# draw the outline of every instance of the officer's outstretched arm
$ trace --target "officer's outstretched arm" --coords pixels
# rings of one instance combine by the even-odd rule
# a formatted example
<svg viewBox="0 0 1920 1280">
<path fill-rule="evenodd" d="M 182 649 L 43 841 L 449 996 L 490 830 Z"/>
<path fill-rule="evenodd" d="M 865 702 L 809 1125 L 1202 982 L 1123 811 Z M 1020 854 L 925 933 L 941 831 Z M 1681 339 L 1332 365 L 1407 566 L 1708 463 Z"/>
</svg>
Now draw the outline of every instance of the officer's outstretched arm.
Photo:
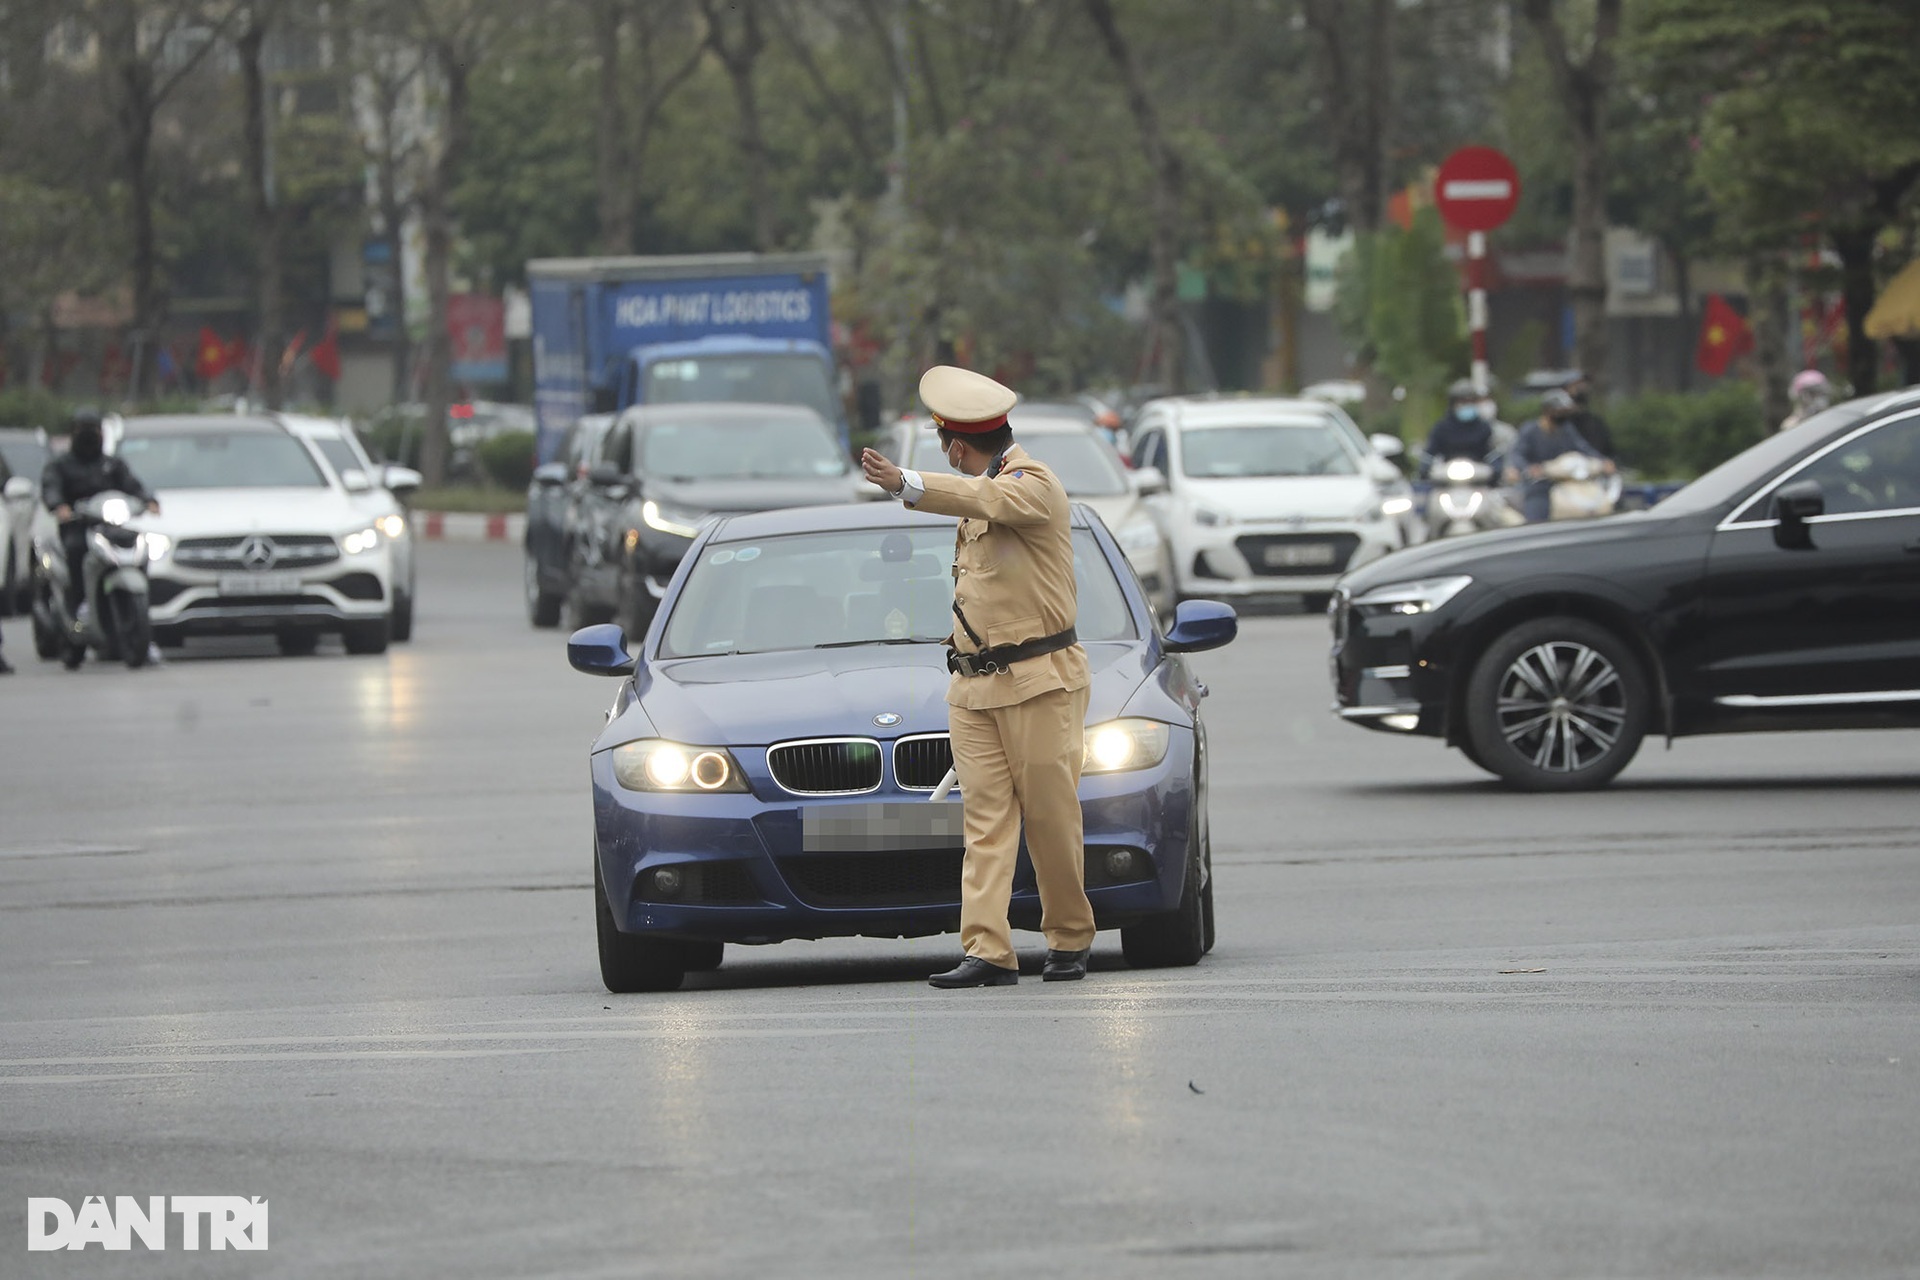
<svg viewBox="0 0 1920 1280">
<path fill-rule="evenodd" d="M 1009 475 L 996 478 L 937 475 L 922 472 L 921 477 L 926 492 L 914 509 L 938 514 L 977 518 L 1011 526 L 1047 524 L 1055 516 L 1055 489 L 1036 473 Z"/>
</svg>

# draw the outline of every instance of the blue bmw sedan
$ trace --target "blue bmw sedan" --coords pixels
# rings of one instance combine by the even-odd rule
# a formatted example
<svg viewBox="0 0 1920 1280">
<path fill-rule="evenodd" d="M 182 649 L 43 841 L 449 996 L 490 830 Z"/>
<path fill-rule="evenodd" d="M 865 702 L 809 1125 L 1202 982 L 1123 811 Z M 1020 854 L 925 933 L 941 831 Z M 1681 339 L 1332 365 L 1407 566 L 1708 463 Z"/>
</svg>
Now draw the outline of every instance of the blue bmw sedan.
<svg viewBox="0 0 1920 1280">
<path fill-rule="evenodd" d="M 963 799 L 940 794 L 951 764 L 945 698 L 955 522 L 888 503 L 776 511 L 723 518 L 702 530 L 673 579 L 636 658 L 618 625 L 588 627 L 571 636 L 568 658 L 576 670 L 623 679 L 605 728 L 592 748 L 597 936 L 603 980 L 612 992 L 677 989 L 688 971 L 718 968 L 726 945 L 844 936 L 915 937 L 959 930 Z M 1213 889 L 1208 850 L 1206 738 L 1198 707 L 1206 692 L 1181 655 L 1226 644 L 1237 629 L 1232 609 L 1210 601 L 1186 601 L 1163 635 L 1122 551 L 1099 519 L 1077 505 L 1073 515 L 1079 635 L 1092 672 L 1080 793 L 1085 819 L 1085 882 L 1100 928 L 1119 928 L 1124 955 L 1135 966 L 1194 965 L 1213 944 Z M 1041 907 L 1024 851 L 1010 905 L 1015 927 L 1037 929 Z"/>
</svg>

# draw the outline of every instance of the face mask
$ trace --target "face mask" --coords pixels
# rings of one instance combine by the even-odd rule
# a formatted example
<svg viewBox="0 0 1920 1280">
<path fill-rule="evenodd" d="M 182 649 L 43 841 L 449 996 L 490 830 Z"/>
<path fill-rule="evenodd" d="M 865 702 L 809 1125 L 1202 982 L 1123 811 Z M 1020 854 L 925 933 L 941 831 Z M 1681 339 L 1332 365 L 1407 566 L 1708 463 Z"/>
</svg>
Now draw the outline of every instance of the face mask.
<svg viewBox="0 0 1920 1280">
<path fill-rule="evenodd" d="M 1469 422 L 1475 420 L 1479 415 L 1479 410 L 1477 406 L 1469 404 L 1456 405 L 1453 412 L 1456 419 L 1463 422 Z"/>
</svg>

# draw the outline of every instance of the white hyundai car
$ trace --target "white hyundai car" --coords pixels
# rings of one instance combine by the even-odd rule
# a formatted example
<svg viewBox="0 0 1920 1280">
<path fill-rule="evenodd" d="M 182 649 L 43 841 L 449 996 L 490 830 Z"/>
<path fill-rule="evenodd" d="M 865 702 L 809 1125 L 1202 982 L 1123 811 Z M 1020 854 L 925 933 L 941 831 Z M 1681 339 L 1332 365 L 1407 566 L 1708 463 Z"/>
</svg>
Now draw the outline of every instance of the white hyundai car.
<svg viewBox="0 0 1920 1280">
<path fill-rule="evenodd" d="M 1308 610 L 1324 609 L 1339 575 L 1406 545 L 1403 519 L 1413 506 L 1397 469 L 1368 446 L 1365 437 L 1328 417 L 1325 405 L 1275 398 L 1178 397 L 1153 401 L 1143 409 L 1134 433 L 1135 466 L 1156 468 L 1165 478 L 1168 492 L 1159 498 L 1172 551 L 1175 588 L 1182 596 L 1229 597 L 1295 595 Z"/>
<path fill-rule="evenodd" d="M 391 638 L 395 541 L 378 526 L 376 518 L 287 426 L 268 417 L 195 415 L 126 418 L 111 432 L 112 446 L 161 503 L 161 513 L 139 521 L 148 536 L 151 622 L 156 643 L 171 647 L 191 635 L 272 634 L 285 654 L 311 653 L 324 633 L 339 634 L 350 653 L 373 654 L 385 651 Z"/>
<path fill-rule="evenodd" d="M 393 563 L 392 641 L 410 641 L 417 595 L 417 578 L 414 537 L 405 501 L 423 483 L 420 473 L 407 467 L 375 464 L 348 421 L 298 414 L 278 413 L 271 415 L 312 446 L 335 477 L 390 541 Z"/>
</svg>

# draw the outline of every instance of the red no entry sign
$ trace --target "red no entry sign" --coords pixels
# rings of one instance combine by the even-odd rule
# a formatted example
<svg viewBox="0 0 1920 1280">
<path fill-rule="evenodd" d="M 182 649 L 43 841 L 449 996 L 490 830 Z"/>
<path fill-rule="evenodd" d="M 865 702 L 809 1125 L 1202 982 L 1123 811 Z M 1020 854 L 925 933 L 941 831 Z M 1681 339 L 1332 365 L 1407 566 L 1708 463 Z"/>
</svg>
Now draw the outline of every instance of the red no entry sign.
<svg viewBox="0 0 1920 1280">
<path fill-rule="evenodd" d="M 1460 231 L 1491 231 L 1504 223 L 1515 212 L 1520 192 L 1520 180 L 1513 164 L 1500 150 L 1482 146 L 1470 146 L 1457 149 L 1442 163 L 1435 181 L 1436 208 L 1446 222 Z"/>
</svg>

